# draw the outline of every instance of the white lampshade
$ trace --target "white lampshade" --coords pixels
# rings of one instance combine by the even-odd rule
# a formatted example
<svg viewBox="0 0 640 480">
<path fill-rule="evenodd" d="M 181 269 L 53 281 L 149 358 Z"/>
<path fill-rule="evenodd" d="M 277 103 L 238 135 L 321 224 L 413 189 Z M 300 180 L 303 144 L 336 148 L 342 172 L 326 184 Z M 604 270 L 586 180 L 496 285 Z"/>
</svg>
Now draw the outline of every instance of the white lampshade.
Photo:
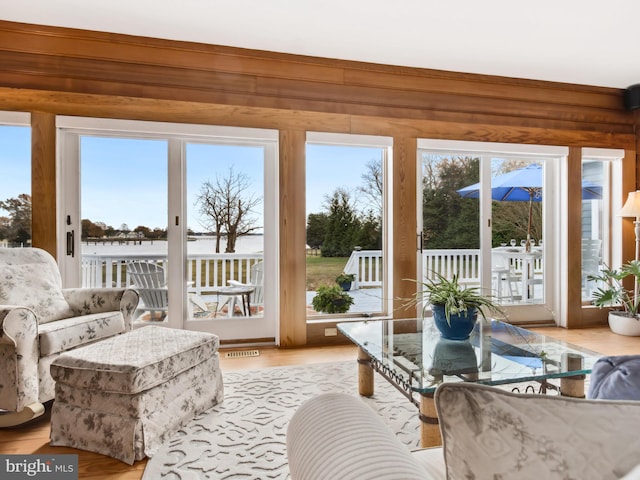
<svg viewBox="0 0 640 480">
<path fill-rule="evenodd" d="M 625 203 L 619 213 L 620 216 L 629 217 L 640 217 L 640 190 L 638 190 L 633 192 L 629 192 L 628 197 Z"/>
</svg>

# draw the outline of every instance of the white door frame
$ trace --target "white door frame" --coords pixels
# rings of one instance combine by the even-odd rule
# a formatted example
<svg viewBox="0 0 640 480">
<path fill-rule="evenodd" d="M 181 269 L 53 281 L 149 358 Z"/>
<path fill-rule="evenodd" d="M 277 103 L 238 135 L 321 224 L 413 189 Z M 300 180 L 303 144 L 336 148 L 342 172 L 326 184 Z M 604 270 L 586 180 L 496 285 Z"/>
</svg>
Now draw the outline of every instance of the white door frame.
<svg viewBox="0 0 640 480">
<path fill-rule="evenodd" d="M 556 257 L 560 243 L 559 235 L 553 233 L 561 231 L 557 227 L 560 217 L 555 213 L 559 212 L 559 197 L 555 194 L 561 187 L 560 170 L 568 155 L 568 147 L 556 146 L 511 144 L 484 142 L 457 141 L 430 139 L 418 139 L 418 163 L 421 157 L 420 151 L 436 151 L 444 153 L 465 153 L 476 154 L 481 157 L 480 178 L 481 182 L 490 185 L 491 175 L 491 162 L 484 160 L 497 156 L 512 156 L 537 158 L 544 162 L 545 200 L 543 204 L 543 237 L 545 241 L 544 263 L 543 268 L 545 273 L 544 292 L 545 303 L 541 304 L 522 304 L 504 307 L 513 322 L 524 322 L 536 320 L 553 320 L 557 322 L 558 300 L 561 294 L 554 286 L 559 284 L 556 280 L 558 276 Z M 490 189 L 481 189 L 480 206 L 480 217 L 481 263 L 480 270 L 481 286 L 491 288 L 491 262 L 483 262 L 482 259 L 491 258 L 491 226 L 492 214 Z M 418 216 L 421 217 L 421 181 L 418 187 Z M 551 240 L 557 236 L 557 240 Z"/>
<path fill-rule="evenodd" d="M 163 139 L 168 141 L 168 223 L 169 260 L 168 283 L 170 299 L 168 322 L 170 327 L 212 332 L 225 339 L 275 338 L 275 344 L 279 343 L 278 320 L 279 316 L 278 227 L 278 131 L 275 130 L 123 120 L 58 116 L 56 120 L 58 140 L 57 162 L 58 180 L 58 254 L 64 286 L 80 286 L 80 258 L 67 256 L 67 235 L 74 231 L 73 246 L 76 252 L 80 252 L 81 213 L 80 170 L 80 139 L 81 135 L 126 138 Z M 184 198 L 186 163 L 185 146 L 190 140 L 200 142 L 261 145 L 265 152 L 264 206 L 265 216 L 265 226 L 273 226 L 265 229 L 264 316 L 246 319 L 191 320 L 187 318 L 186 270 L 183 265 L 186 260 L 186 207 Z M 183 294 L 177 295 L 170 293 L 179 291 Z"/>
</svg>

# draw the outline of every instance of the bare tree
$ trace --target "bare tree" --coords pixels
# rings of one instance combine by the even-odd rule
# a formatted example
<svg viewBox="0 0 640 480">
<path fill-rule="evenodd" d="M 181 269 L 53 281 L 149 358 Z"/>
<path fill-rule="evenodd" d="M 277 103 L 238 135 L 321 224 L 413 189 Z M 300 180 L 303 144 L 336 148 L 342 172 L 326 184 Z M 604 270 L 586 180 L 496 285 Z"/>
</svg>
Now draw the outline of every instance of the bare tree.
<svg viewBox="0 0 640 480">
<path fill-rule="evenodd" d="M 368 205 L 374 205 L 376 209 L 374 209 L 376 216 L 380 217 L 382 213 L 383 201 L 383 182 L 382 161 L 379 159 L 372 159 L 366 163 L 366 171 L 360 176 L 364 181 L 364 185 L 358 187 L 358 192 L 364 195 Z"/>
<path fill-rule="evenodd" d="M 195 204 L 200 204 L 200 212 L 205 219 L 202 223 L 204 227 L 215 233 L 216 237 L 216 253 L 220 253 L 220 246 L 221 238 L 226 237 L 227 241 L 225 253 L 234 253 L 236 244 L 237 238 L 250 233 L 260 228 L 255 217 L 251 215 L 255 207 L 261 203 L 262 199 L 248 192 L 250 181 L 248 176 L 243 173 L 235 173 L 231 166 L 226 177 L 216 176 L 215 182 L 208 180 L 203 183 Z"/>
</svg>

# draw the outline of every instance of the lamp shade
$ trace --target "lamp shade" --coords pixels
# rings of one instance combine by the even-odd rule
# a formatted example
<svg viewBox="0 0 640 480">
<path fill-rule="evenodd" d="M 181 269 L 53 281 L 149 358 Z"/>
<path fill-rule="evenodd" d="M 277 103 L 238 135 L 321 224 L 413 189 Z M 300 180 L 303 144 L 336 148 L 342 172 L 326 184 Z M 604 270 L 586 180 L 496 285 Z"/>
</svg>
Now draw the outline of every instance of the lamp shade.
<svg viewBox="0 0 640 480">
<path fill-rule="evenodd" d="M 629 217 L 640 217 L 640 190 L 633 192 L 629 192 L 628 197 L 625 203 L 619 213 L 620 216 Z"/>
</svg>

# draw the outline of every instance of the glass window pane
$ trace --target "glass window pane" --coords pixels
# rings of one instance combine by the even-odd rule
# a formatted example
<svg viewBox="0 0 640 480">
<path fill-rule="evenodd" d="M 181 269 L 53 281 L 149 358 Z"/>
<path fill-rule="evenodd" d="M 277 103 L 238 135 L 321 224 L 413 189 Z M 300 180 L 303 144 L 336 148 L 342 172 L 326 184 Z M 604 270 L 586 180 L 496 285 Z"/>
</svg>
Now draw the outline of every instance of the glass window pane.
<svg viewBox="0 0 640 480">
<path fill-rule="evenodd" d="M 582 262 L 581 278 L 582 290 L 582 300 L 586 303 L 591 301 L 592 294 L 598 286 L 596 282 L 589 279 L 589 275 L 597 275 L 603 265 L 603 256 L 605 237 L 604 227 L 606 223 L 605 214 L 605 207 L 603 197 L 603 187 L 609 162 L 598 160 L 589 160 L 585 159 L 582 163 L 582 180 L 583 184 L 581 234 Z"/>
<path fill-rule="evenodd" d="M 31 221 L 31 127 L 21 126 L 0 125 L 0 183 L 0 246 L 21 247 L 31 245 L 32 232 Z"/>
<path fill-rule="evenodd" d="M 306 165 L 307 259 L 307 296 L 306 300 L 308 316 L 347 314 L 379 314 L 383 312 L 383 197 L 385 148 L 372 147 L 308 144 L 306 153 L 307 161 Z"/>
<path fill-rule="evenodd" d="M 82 285 L 96 287 L 134 285 L 140 294 L 139 310 L 134 314 L 134 321 L 166 321 L 168 309 L 168 298 L 166 282 L 167 254 L 167 141 L 156 140 L 91 136 L 81 136 L 81 225 Z"/>
<path fill-rule="evenodd" d="M 259 146 L 222 145 L 189 143 L 187 147 L 187 212 L 188 240 L 187 244 L 189 313 L 192 318 L 203 320 L 244 316 L 260 317 L 264 315 L 264 154 L 264 148 Z"/>
</svg>

